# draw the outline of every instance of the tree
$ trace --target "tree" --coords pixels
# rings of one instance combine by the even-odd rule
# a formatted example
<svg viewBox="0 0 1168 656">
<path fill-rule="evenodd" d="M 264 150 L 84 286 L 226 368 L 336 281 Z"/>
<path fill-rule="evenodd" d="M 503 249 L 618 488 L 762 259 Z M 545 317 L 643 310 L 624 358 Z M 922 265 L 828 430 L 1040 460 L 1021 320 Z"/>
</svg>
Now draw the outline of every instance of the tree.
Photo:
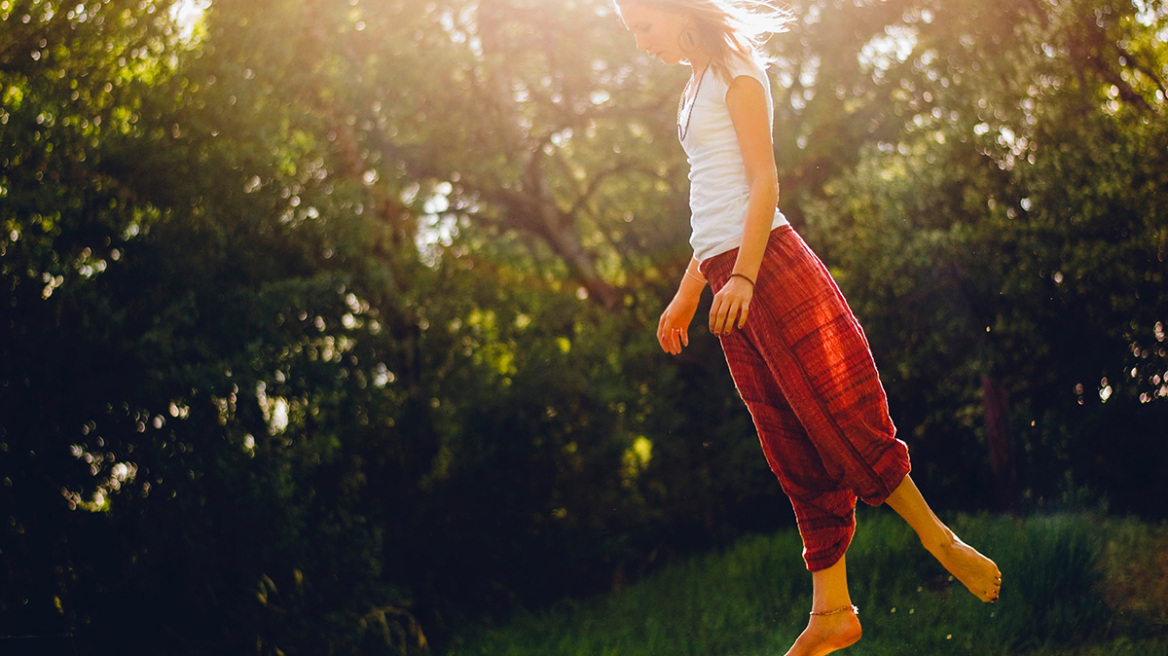
<svg viewBox="0 0 1168 656">
<path fill-rule="evenodd" d="M 704 548 L 790 520 L 711 336 L 699 332 L 683 358 L 663 358 L 651 330 L 687 261 L 684 157 L 673 133 L 678 78 L 636 54 L 607 1 L 214 0 L 193 26 L 173 25 L 170 2 L 112 1 L 73 6 L 50 2 L 0 3 L 0 290 L 0 386 L 1 630 L 76 632 L 81 650 L 206 652 L 409 653 L 437 644 L 466 618 L 619 587 L 678 551 Z M 774 39 L 777 149 L 786 211 L 831 264 L 867 328 L 920 474 L 948 507 L 975 507 L 965 491 L 991 475 L 983 419 L 990 397 L 1017 445 L 1018 484 L 1038 498 L 1090 481 L 1127 509 L 1163 453 L 1148 438 L 1164 426 L 1163 167 L 1163 8 L 1158 4 L 806 1 L 791 32 Z M 1102 433 L 1134 455 L 1103 458 L 1093 449 Z"/>
<path fill-rule="evenodd" d="M 1153 34 L 1164 17 L 1121 3 L 1094 9 L 1095 19 L 1083 20 L 1084 4 L 1057 6 L 965 7 L 953 4 L 930 13 L 905 61 L 920 73 L 897 84 L 908 131 L 902 141 L 870 148 L 857 170 L 828 185 L 829 197 L 815 209 L 815 231 L 841 270 L 841 281 L 870 323 L 877 352 L 897 367 L 890 378 L 893 391 L 920 390 L 906 407 L 927 462 L 949 462 L 948 470 L 959 473 L 964 462 L 985 460 L 975 449 L 955 449 L 949 436 L 977 428 L 985 438 L 994 431 L 979 427 L 977 405 L 1001 409 L 1004 390 L 1012 401 L 1010 430 L 1018 436 L 1032 495 L 1056 489 L 1063 473 L 1090 459 L 1078 448 L 1133 411 L 1110 397 L 1124 385 L 1129 399 L 1141 399 L 1138 417 L 1159 416 L 1155 378 L 1136 375 L 1137 385 L 1112 384 L 1123 371 L 1159 369 L 1159 364 L 1132 362 L 1132 352 L 1155 360 L 1158 346 L 1149 342 L 1165 311 L 1165 299 L 1153 288 L 1165 273 L 1159 253 L 1163 216 L 1153 207 L 1160 167 L 1162 82 L 1134 61 L 1163 61 L 1164 54 Z M 1158 461 L 1144 418 L 1122 434 Z M 1132 80 L 1125 88 L 1143 90 L 1122 104 L 1115 79 Z M 1096 408 L 1098 419 L 1085 422 L 1081 405 Z M 991 47 L 1016 42 L 1005 55 L 992 56 Z M 955 476 L 948 484 L 960 490 L 971 484 Z M 1092 484 L 1110 488 L 1119 481 L 1094 479 Z M 1008 487 L 1009 464 L 997 463 Z M 925 380 L 943 380 L 945 385 L 930 388 Z"/>
</svg>

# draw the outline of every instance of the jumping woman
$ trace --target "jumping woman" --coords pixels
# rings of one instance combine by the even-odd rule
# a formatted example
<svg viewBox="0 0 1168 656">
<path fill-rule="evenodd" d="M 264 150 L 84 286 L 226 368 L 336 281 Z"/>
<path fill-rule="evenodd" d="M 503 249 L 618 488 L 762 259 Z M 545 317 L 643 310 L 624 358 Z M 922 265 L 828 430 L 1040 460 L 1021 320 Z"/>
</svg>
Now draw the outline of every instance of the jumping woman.
<svg viewBox="0 0 1168 656">
<path fill-rule="evenodd" d="M 761 46 L 770 35 L 784 31 L 789 16 L 759 0 L 615 0 L 625 27 L 635 36 L 637 48 L 669 64 L 687 64 L 692 73 L 679 102 L 678 135 L 690 164 L 691 258 L 674 297 L 660 318 L 657 337 L 664 352 L 675 355 L 688 345 L 688 330 L 707 282 L 714 293 L 708 328 L 719 337 L 732 377 L 751 414 L 767 461 L 793 506 L 813 584 L 813 597 L 809 623 L 786 656 L 822 656 L 856 643 L 862 628 L 847 587 L 845 555 L 854 533 L 856 499 L 872 505 L 887 503 L 914 529 L 926 549 L 981 601 L 997 601 L 1002 578 L 995 563 L 961 541 L 931 510 L 910 477 L 907 445 L 896 437 L 885 394 L 864 333 L 828 271 L 778 210 L 779 190 L 772 140 L 773 104 Z"/>
</svg>

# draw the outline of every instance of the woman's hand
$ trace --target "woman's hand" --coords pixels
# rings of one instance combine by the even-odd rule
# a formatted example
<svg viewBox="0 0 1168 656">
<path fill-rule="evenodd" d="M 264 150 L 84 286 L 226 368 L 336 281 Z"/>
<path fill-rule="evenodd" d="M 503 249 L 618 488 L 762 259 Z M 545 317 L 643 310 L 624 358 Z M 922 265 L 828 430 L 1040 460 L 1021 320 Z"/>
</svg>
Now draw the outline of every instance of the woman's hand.
<svg viewBox="0 0 1168 656">
<path fill-rule="evenodd" d="M 660 317 L 657 336 L 660 345 L 665 352 L 674 355 L 679 354 L 684 346 L 688 346 L 688 327 L 694 317 L 701 294 L 687 294 L 679 292 L 673 299 Z"/>
<path fill-rule="evenodd" d="M 750 280 L 740 275 L 733 275 L 723 286 L 714 297 L 709 317 L 710 331 L 716 335 L 728 334 L 736 325 L 740 329 L 745 326 L 751 300 L 753 296 L 754 286 Z"/>
</svg>

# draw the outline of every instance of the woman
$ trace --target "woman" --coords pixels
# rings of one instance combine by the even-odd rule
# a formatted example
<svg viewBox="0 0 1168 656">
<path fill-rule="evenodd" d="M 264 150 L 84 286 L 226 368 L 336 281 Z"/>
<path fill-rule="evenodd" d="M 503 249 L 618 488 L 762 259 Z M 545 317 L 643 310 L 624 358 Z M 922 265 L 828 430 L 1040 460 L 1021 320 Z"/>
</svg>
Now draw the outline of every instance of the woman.
<svg viewBox="0 0 1168 656">
<path fill-rule="evenodd" d="M 669 64 L 687 64 L 693 71 L 679 104 L 678 133 L 690 163 L 691 245 L 695 251 L 673 299 L 660 318 L 657 337 L 664 352 L 676 355 L 688 344 L 688 329 L 707 281 L 714 292 L 708 327 L 720 340 L 734 381 L 752 416 L 767 460 L 792 502 L 813 582 L 812 612 L 808 625 L 787 656 L 822 656 L 859 641 L 862 629 L 846 583 L 845 554 L 855 529 L 854 511 L 857 497 L 872 505 L 887 503 L 913 527 L 924 545 L 948 570 L 982 601 L 997 601 L 1001 579 L 997 565 L 964 543 L 934 515 L 912 481 L 906 444 L 896 438 L 886 399 L 864 334 L 825 267 L 792 229 L 777 207 L 779 191 L 772 141 L 773 104 L 759 48 L 770 34 L 781 32 L 788 17 L 756 0 L 615 0 L 623 22 L 636 39 L 637 47 Z"/>
</svg>

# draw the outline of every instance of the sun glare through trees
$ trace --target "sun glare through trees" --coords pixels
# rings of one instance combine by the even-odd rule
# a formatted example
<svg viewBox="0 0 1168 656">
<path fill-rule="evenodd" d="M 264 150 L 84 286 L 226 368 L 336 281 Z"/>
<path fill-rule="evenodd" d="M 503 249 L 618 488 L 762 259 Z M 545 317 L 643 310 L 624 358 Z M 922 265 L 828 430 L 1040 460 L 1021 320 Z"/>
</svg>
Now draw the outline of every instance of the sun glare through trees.
<svg viewBox="0 0 1168 656">
<path fill-rule="evenodd" d="M 681 358 L 662 357 L 653 332 L 690 259 L 687 162 L 676 137 L 676 104 L 688 72 L 639 53 L 608 0 L 110 0 L 95 2 L 0 0 L 0 635 L 73 635 L 82 654 L 116 643 L 126 653 L 340 653 L 438 653 L 458 628 L 493 614 L 610 592 L 684 554 L 724 547 L 750 533 L 790 528 L 792 520 L 712 336 L 699 329 Z M 1168 4 L 1155 0 L 792 0 L 792 28 L 769 43 L 781 209 L 830 267 L 865 328 L 921 486 L 940 510 L 1038 515 L 1072 509 L 1163 519 L 1168 421 Z"/>
</svg>

